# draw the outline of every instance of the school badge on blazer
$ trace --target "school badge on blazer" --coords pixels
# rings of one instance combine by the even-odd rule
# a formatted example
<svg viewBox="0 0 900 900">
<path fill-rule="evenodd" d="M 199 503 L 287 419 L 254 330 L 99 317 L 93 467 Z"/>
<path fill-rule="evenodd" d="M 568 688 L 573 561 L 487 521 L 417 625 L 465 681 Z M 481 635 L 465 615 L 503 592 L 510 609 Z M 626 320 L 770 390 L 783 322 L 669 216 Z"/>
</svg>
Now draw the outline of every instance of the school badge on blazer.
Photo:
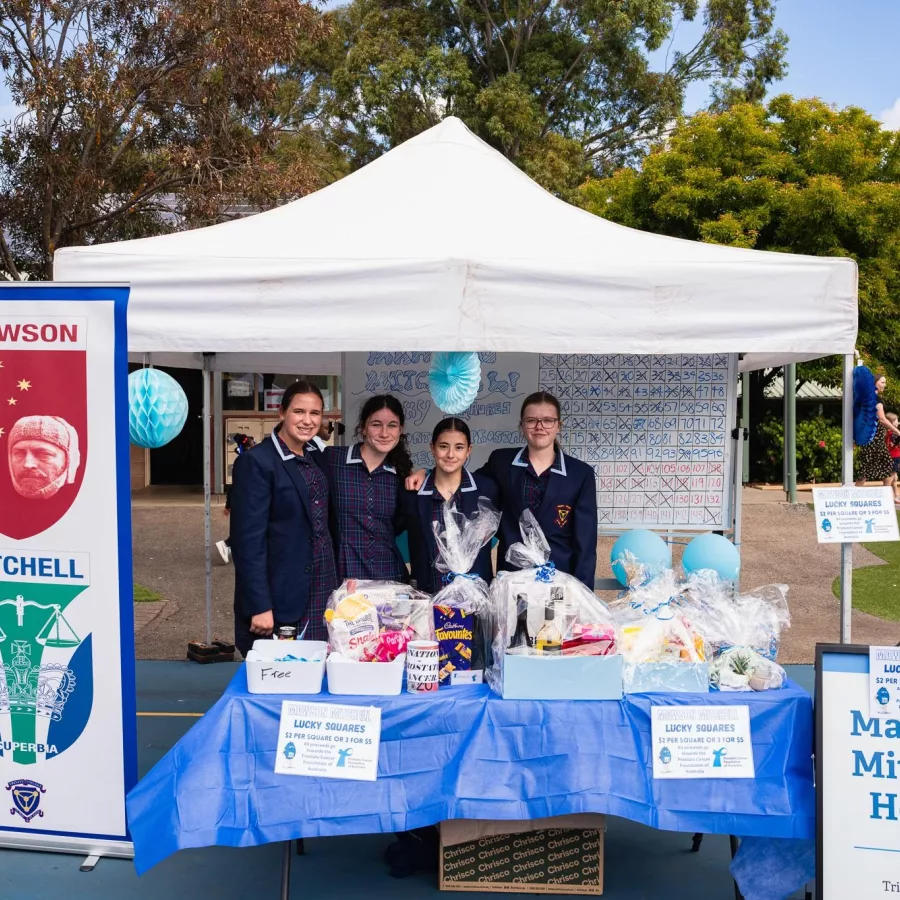
<svg viewBox="0 0 900 900">
<path fill-rule="evenodd" d="M 556 506 L 556 517 L 555 522 L 559 527 L 563 527 L 568 523 L 572 508 L 570 505 L 561 504 Z"/>
</svg>

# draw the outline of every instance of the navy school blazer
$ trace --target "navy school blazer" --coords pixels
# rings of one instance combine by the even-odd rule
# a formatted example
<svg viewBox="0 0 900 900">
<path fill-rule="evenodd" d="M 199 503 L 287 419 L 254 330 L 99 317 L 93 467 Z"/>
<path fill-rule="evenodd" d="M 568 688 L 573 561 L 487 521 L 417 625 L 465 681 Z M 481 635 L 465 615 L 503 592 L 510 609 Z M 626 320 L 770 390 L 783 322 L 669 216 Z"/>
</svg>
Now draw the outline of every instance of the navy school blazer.
<svg viewBox="0 0 900 900">
<path fill-rule="evenodd" d="M 234 464 L 231 503 L 230 541 L 235 570 L 235 611 L 246 618 L 272 609 L 276 622 L 294 622 L 305 616 L 310 594 L 313 558 L 313 530 L 309 509 L 310 499 L 308 489 L 293 455 L 285 456 L 273 433 L 270 438 L 237 457 Z M 319 457 L 309 443 L 304 451 L 312 454 L 312 464 L 317 464 Z"/>
<path fill-rule="evenodd" d="M 429 470 L 419 491 L 402 491 L 400 499 L 401 518 L 398 523 L 398 531 L 406 530 L 408 535 L 411 575 L 416 581 L 420 590 L 431 592 L 432 578 L 440 575 L 434 569 L 437 550 L 432 524 L 434 500 L 433 470 Z M 499 510 L 499 496 L 497 486 L 490 477 L 480 474 L 473 474 L 464 468 L 459 494 L 458 510 L 469 517 L 478 510 L 478 497 L 486 497 Z M 493 577 L 490 541 L 478 555 L 471 571 L 489 584 Z M 437 589 L 444 585 L 438 584 Z"/>
<path fill-rule="evenodd" d="M 542 504 L 535 516 L 550 546 L 551 559 L 560 571 L 573 575 L 593 591 L 595 578 L 598 528 L 595 472 L 591 466 L 558 450 Z M 484 474 L 493 479 L 499 488 L 502 517 L 498 534 L 498 569 L 509 570 L 515 568 L 505 561 L 509 546 L 522 540 L 518 521 L 525 508 L 524 481 L 528 463 L 524 457 L 526 449 L 504 448 L 492 452 L 486 464 L 475 473 L 476 477 Z"/>
</svg>

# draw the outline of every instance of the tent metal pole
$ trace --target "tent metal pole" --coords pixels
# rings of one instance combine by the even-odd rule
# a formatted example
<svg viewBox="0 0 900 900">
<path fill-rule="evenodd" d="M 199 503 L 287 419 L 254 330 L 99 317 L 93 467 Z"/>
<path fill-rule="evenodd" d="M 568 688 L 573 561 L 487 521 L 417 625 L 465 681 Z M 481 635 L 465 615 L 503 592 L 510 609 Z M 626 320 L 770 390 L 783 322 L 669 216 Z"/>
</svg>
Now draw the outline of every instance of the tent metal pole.
<svg viewBox="0 0 900 900">
<path fill-rule="evenodd" d="M 854 354 L 844 355 L 843 366 L 842 435 L 842 480 L 845 487 L 853 485 L 853 380 Z M 853 570 L 852 565 L 852 543 L 841 543 L 840 610 L 840 644 L 851 643 L 852 589 Z"/>
<path fill-rule="evenodd" d="M 788 502 L 794 505 L 797 501 L 797 456 L 796 447 L 797 427 L 796 404 L 796 362 L 784 366 L 783 390 L 785 413 L 784 451 L 785 455 L 787 481 L 785 488 Z"/>
<path fill-rule="evenodd" d="M 740 552 L 742 537 L 742 513 L 743 479 L 744 441 L 745 429 L 742 425 L 732 431 L 734 440 L 735 452 L 734 479 L 734 530 L 733 535 L 735 548 Z M 740 569 L 735 586 L 739 588 Z"/>
<path fill-rule="evenodd" d="M 742 449 L 742 483 L 749 483 L 749 438 L 750 416 L 750 372 L 745 372 L 741 374 L 742 382 L 741 411 L 740 424 L 743 430 L 743 436 L 741 441 Z"/>
<path fill-rule="evenodd" d="M 212 609 L 211 532 L 211 438 L 210 434 L 211 420 L 211 367 L 213 354 L 203 353 L 203 412 L 202 416 L 203 436 L 204 507 L 205 584 L 206 645 L 212 644 Z"/>
</svg>

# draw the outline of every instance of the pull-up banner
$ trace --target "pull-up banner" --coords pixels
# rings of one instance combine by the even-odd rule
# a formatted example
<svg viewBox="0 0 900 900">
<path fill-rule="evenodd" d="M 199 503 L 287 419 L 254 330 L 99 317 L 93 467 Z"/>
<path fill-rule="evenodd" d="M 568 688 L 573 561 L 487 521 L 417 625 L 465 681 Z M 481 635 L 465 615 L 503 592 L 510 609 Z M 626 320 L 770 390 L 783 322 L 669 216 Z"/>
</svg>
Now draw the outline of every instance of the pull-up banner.
<svg viewBox="0 0 900 900">
<path fill-rule="evenodd" d="M 0 285 L 0 800 L 0 846 L 130 856 L 131 848 L 125 820 L 125 795 L 136 780 L 136 748 L 126 334 L 128 288 L 32 284 Z"/>
</svg>

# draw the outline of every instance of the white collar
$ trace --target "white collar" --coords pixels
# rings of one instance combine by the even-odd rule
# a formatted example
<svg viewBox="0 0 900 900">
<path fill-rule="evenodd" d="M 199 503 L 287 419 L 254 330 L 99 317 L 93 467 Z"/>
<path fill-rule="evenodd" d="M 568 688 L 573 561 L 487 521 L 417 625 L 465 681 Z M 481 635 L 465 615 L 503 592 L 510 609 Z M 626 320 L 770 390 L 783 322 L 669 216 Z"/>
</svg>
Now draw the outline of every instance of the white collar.
<svg viewBox="0 0 900 900">
<path fill-rule="evenodd" d="M 270 436 L 280 457 L 285 461 L 297 458 L 297 455 L 288 450 L 286 455 L 283 449 L 281 441 L 279 440 L 275 430 L 270 435 Z M 314 451 L 318 448 L 311 442 L 308 442 L 305 446 L 305 451 Z"/>
<path fill-rule="evenodd" d="M 561 475 L 565 477 L 567 474 L 565 460 L 565 454 L 557 447 L 554 463 L 550 470 L 553 473 Z M 527 468 L 529 464 L 528 460 L 523 459 L 523 455 L 527 452 L 527 446 L 520 449 L 516 456 L 513 460 L 512 465 Z"/>
<path fill-rule="evenodd" d="M 361 456 L 354 456 L 354 451 L 359 444 L 354 443 L 349 446 L 346 461 L 347 464 L 362 464 L 364 461 Z M 396 468 L 386 462 L 383 462 L 380 467 L 385 471 L 395 475 L 397 474 Z"/>
<path fill-rule="evenodd" d="M 463 469 L 464 479 L 461 483 L 460 492 L 470 492 L 478 489 L 474 477 L 465 466 Z M 432 496 L 434 492 L 433 488 L 429 487 L 429 483 L 433 481 L 433 476 L 434 470 L 432 469 L 427 472 L 422 485 L 417 493 L 421 496 Z"/>
</svg>

